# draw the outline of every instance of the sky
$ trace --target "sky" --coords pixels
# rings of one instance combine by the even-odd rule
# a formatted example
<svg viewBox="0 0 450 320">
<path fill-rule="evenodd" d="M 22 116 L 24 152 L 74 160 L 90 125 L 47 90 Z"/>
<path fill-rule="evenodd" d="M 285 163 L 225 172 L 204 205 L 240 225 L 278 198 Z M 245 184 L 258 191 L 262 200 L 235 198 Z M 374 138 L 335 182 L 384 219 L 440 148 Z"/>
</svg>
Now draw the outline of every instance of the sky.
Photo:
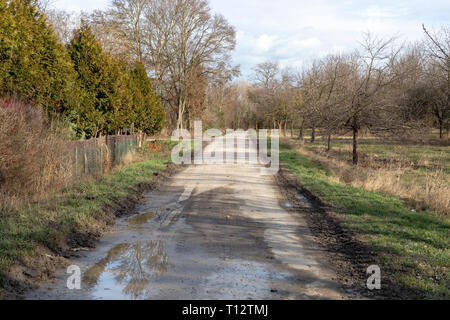
<svg viewBox="0 0 450 320">
<path fill-rule="evenodd" d="M 279 63 L 281 67 L 288 67 L 300 68 L 314 59 L 332 53 L 347 52 L 356 49 L 363 33 L 368 31 L 381 36 L 399 35 L 399 41 L 415 41 L 423 38 L 422 23 L 431 29 L 437 29 L 444 25 L 450 26 L 450 0 L 444 0 L 389 0 L 372 1 L 364 0 L 355 1 L 317 0 L 209 0 L 211 8 L 216 12 L 221 14 L 236 28 L 237 46 L 233 56 L 234 63 L 241 66 L 242 78 L 249 78 L 255 65 L 267 61 L 274 61 Z M 110 4 L 110 0 L 54 0 L 53 7 L 75 11 L 88 11 L 105 8 Z"/>
</svg>

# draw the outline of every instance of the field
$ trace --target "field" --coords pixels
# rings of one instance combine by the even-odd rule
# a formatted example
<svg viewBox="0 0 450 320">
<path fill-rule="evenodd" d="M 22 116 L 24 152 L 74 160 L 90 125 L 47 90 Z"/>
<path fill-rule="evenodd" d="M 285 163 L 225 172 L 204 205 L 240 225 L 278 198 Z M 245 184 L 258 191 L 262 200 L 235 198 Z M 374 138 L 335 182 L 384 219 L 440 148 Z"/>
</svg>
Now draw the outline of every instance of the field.
<svg viewBox="0 0 450 320">
<path fill-rule="evenodd" d="M 352 153 L 352 143 L 351 138 L 341 136 L 332 140 L 332 150 L 327 152 L 326 139 L 318 138 L 315 143 L 307 142 L 301 145 L 296 139 L 291 140 L 297 147 L 301 147 L 302 152 L 322 163 L 322 165 L 332 172 L 335 179 L 340 182 L 347 183 L 353 186 L 398 196 L 405 200 L 411 208 L 417 211 L 429 209 L 440 214 L 450 215 L 450 148 L 449 144 L 435 145 L 409 142 L 405 143 L 390 141 L 383 141 L 370 137 L 359 139 L 359 152 L 360 164 L 356 169 L 351 165 Z"/>
<path fill-rule="evenodd" d="M 359 240 L 370 245 L 383 260 L 385 268 L 390 269 L 401 285 L 416 292 L 421 296 L 428 298 L 448 299 L 450 278 L 448 267 L 450 263 L 450 220 L 448 215 L 449 187 L 449 171 L 450 147 L 437 146 L 384 144 L 372 139 L 362 140 L 360 146 L 362 162 L 360 168 L 354 168 L 347 163 L 351 158 L 350 139 L 340 139 L 333 142 L 333 151 L 327 154 L 323 141 L 319 140 L 314 144 L 308 143 L 301 145 L 296 140 L 286 139 L 280 150 L 280 162 L 296 176 L 300 184 L 328 204 L 334 207 L 344 225 L 355 234 Z M 420 199 L 416 198 L 421 189 L 424 193 Z M 432 198 L 441 197 L 438 203 L 433 202 Z M 433 204 L 437 210 L 432 210 Z"/>
</svg>

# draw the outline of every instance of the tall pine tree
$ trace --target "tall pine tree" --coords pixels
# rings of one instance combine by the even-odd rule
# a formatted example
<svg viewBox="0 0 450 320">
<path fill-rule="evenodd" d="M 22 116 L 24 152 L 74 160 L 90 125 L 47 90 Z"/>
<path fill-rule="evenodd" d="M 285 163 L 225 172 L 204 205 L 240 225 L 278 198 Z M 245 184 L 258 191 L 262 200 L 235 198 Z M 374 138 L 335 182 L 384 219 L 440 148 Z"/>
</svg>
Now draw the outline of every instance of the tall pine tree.
<svg viewBox="0 0 450 320">
<path fill-rule="evenodd" d="M 45 17 L 36 8 L 33 1 L 10 0 L 10 1 L 0 0 L 0 54 L 1 60 L 0 95 L 5 96 L 14 96 L 30 103 L 35 106 L 42 107 L 51 114 L 69 109 L 74 101 L 74 83 L 75 75 L 71 61 L 64 47 L 59 41 L 47 23 Z"/>
<path fill-rule="evenodd" d="M 77 77 L 78 84 L 82 90 L 83 94 L 80 98 L 82 102 L 79 108 L 72 116 L 76 123 L 78 130 L 87 137 L 94 137 L 103 132 L 108 132 L 113 129 L 114 122 L 110 114 L 114 112 L 113 104 L 114 100 L 112 97 L 114 93 L 111 76 L 111 58 L 105 53 L 88 25 L 83 24 L 80 29 L 76 31 L 73 38 L 68 46 L 68 51 L 73 62 Z"/>
<path fill-rule="evenodd" d="M 132 82 L 133 106 L 133 121 L 137 130 L 149 135 L 155 134 L 161 131 L 165 123 L 166 115 L 164 108 L 159 97 L 154 94 L 151 81 L 148 76 L 145 68 L 142 63 L 137 63 L 133 69 L 131 78 Z"/>
</svg>

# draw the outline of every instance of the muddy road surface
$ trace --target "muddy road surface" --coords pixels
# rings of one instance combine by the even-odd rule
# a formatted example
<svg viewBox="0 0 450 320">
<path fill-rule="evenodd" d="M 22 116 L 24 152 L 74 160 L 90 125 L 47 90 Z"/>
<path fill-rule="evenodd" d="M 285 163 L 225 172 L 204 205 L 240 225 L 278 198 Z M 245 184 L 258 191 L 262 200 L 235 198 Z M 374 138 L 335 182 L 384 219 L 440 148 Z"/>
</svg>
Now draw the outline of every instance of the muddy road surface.
<svg viewBox="0 0 450 320">
<path fill-rule="evenodd" d="M 314 242 L 310 231 L 301 213 L 288 210 L 290 205 L 281 196 L 274 176 L 260 174 L 262 166 L 257 163 L 246 164 L 193 165 L 178 173 L 147 195 L 144 200 L 136 209 L 136 214 L 118 220 L 114 228 L 102 238 L 97 247 L 89 251 L 79 251 L 79 257 L 71 260 L 71 264 L 79 266 L 81 270 L 81 289 L 68 290 L 66 269 L 58 271 L 54 280 L 29 293 L 25 298 L 30 299 L 259 299 L 340 299 L 345 298 L 333 272 L 327 265 L 324 252 Z M 216 139 L 203 151 L 212 153 L 224 142 Z M 249 152 L 256 153 L 256 148 L 250 145 Z M 304 198 L 305 209 L 310 205 Z"/>
</svg>

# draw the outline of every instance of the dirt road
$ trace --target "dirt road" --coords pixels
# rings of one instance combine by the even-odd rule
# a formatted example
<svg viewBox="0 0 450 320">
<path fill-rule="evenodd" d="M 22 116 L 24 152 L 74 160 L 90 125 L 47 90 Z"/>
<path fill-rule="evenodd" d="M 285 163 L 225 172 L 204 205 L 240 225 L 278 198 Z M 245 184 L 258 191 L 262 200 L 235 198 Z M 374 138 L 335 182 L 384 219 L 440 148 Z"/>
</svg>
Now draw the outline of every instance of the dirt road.
<svg viewBox="0 0 450 320">
<path fill-rule="evenodd" d="M 137 215 L 119 219 L 112 231 L 103 237 L 96 249 L 89 251 L 80 251 L 79 257 L 71 262 L 80 267 L 83 275 L 80 290 L 69 290 L 66 286 L 68 275 L 65 270 L 60 270 L 54 281 L 29 294 L 27 299 L 340 299 L 345 297 L 334 280 L 336 275 L 326 266 L 324 254 L 312 240 L 312 236 L 301 213 L 293 213 L 286 209 L 290 206 L 281 196 L 273 176 L 259 175 L 261 167 L 257 162 L 243 165 L 202 165 L 190 166 L 167 181 L 156 190 L 146 195 L 144 202 L 137 207 Z M 206 148 L 205 152 L 212 152 L 222 143 L 217 139 Z M 249 152 L 257 152 L 252 146 Z M 305 200 L 305 209 L 310 204 Z"/>
</svg>

